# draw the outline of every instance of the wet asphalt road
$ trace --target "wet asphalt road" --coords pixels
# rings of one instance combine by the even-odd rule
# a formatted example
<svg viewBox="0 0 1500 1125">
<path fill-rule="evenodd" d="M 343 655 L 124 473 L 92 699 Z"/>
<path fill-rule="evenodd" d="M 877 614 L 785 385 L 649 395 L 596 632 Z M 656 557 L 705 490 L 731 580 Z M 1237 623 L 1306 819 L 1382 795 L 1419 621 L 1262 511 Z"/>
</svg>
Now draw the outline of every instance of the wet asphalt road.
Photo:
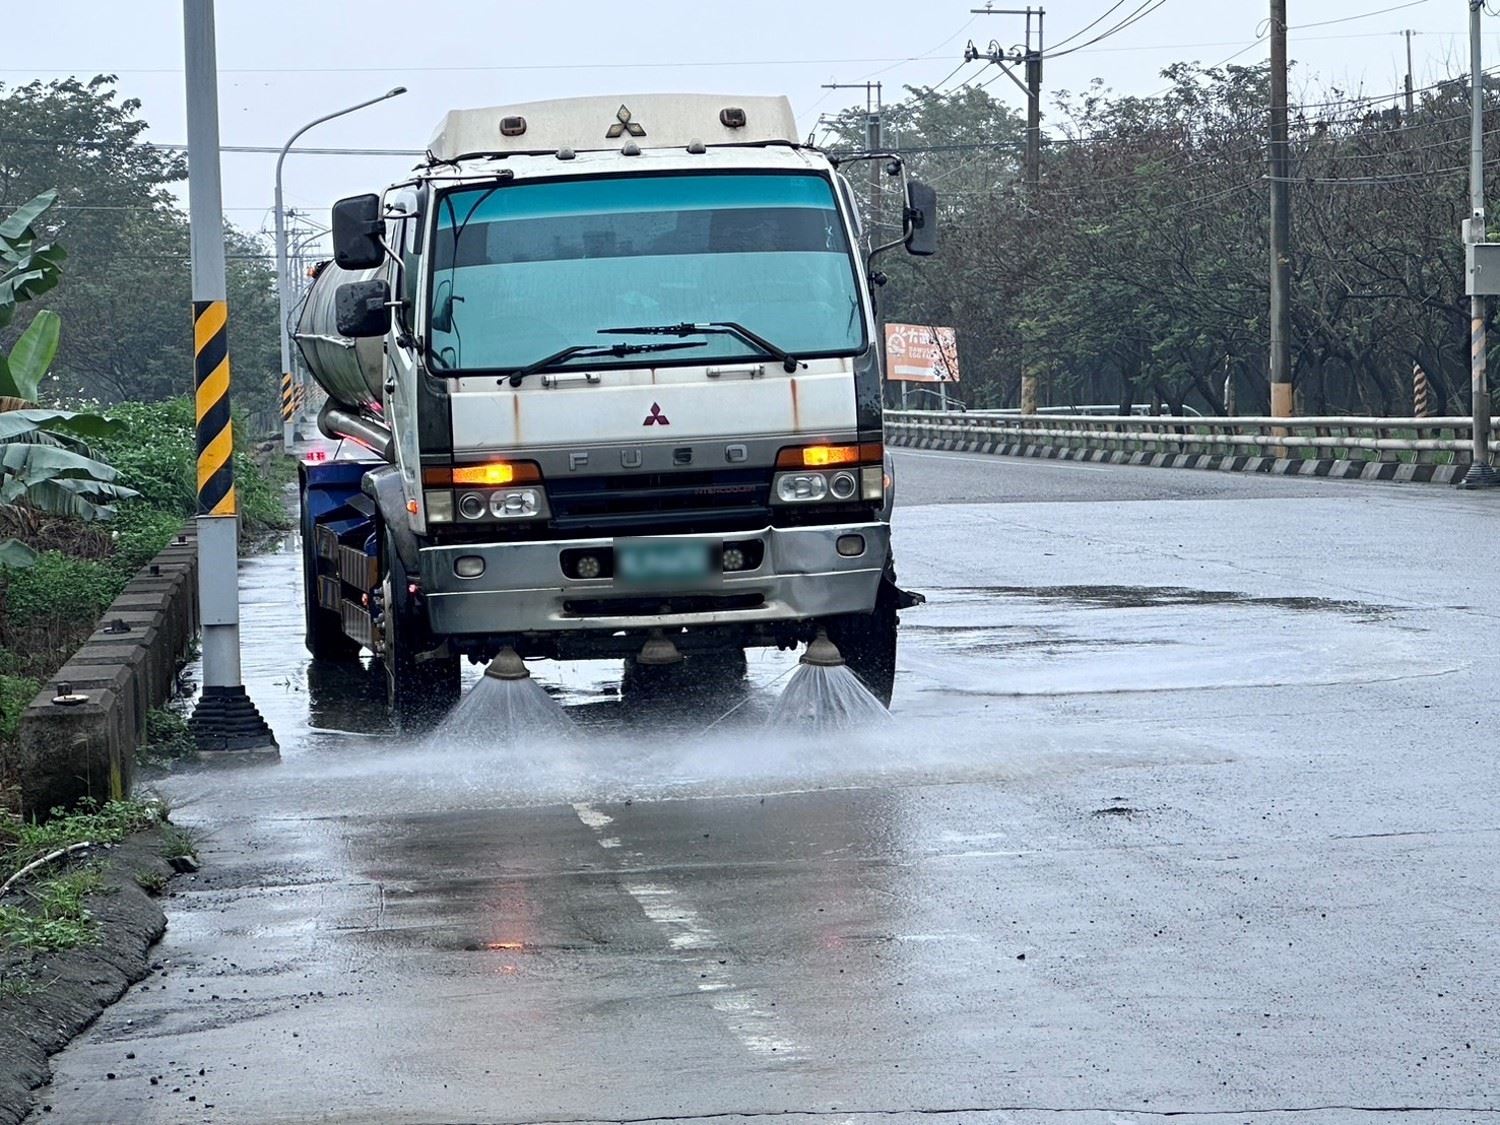
<svg viewBox="0 0 1500 1125">
<path fill-rule="evenodd" d="M 300 643 L 295 553 L 253 559 L 243 570 L 247 683 L 285 746 L 280 766 L 177 774 L 161 784 L 179 820 L 202 832 L 204 872 L 176 883 L 158 970 L 57 1059 L 46 1120 L 77 1122 L 520 1122 L 814 1115 L 835 1121 L 1078 1122 L 1215 1121 L 1488 1121 L 1500 1117 L 1497 662 L 1496 498 L 1425 486 L 1366 485 L 902 453 L 897 538 L 902 580 L 932 600 L 906 616 L 892 726 L 861 737 L 807 741 L 758 727 L 788 661 L 752 656 L 749 694 L 714 686 L 690 698 L 618 699 L 610 669 L 579 665 L 543 672 L 584 730 L 574 746 L 410 747 L 387 733 L 355 680 L 311 676 Z"/>
</svg>

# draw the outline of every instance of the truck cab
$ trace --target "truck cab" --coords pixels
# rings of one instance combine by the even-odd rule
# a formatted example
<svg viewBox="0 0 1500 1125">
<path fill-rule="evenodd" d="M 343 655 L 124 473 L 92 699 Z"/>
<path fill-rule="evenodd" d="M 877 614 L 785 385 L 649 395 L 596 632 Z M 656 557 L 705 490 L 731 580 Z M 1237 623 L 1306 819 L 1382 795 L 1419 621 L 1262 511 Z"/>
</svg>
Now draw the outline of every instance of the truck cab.
<svg viewBox="0 0 1500 1125">
<path fill-rule="evenodd" d="M 309 647 L 316 656 L 348 655 L 364 646 L 382 660 L 397 711 L 440 713 L 458 697 L 460 659 L 488 660 L 507 647 L 528 658 L 676 661 L 770 645 L 792 647 L 825 630 L 870 690 L 890 700 L 900 607 L 889 528 L 893 481 L 882 438 L 882 368 L 871 256 L 900 245 L 918 255 L 935 249 L 935 197 L 888 154 L 879 157 L 906 196 L 900 237 L 871 247 L 837 161 L 799 141 L 786 99 L 661 95 L 575 99 L 448 113 L 410 180 L 334 206 L 335 262 L 314 281 L 296 336 L 313 375 L 330 395 L 319 428 L 359 454 L 303 467 Z"/>
</svg>

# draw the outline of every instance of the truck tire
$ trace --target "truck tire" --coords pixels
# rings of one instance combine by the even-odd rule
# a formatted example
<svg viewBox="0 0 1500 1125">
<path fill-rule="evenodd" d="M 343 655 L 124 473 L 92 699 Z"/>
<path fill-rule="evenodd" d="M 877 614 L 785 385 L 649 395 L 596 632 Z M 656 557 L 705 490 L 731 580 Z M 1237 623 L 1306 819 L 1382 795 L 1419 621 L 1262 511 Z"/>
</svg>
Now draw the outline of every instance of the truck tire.
<svg viewBox="0 0 1500 1125">
<path fill-rule="evenodd" d="M 459 656 L 419 660 L 417 656 L 437 646 L 424 617 L 412 604 L 408 591 L 409 579 L 389 532 L 382 529 L 382 553 L 385 652 L 382 659 L 386 675 L 388 705 L 399 727 L 403 729 L 426 729 L 435 725 L 456 705 L 461 693 L 461 669 Z"/>
<path fill-rule="evenodd" d="M 893 563 L 889 559 L 880 585 L 875 608 L 871 614 L 846 616 L 831 621 L 828 626 L 829 637 L 839 649 L 847 665 L 867 688 L 887 708 L 892 699 L 896 669 L 899 595 Z"/>
<path fill-rule="evenodd" d="M 343 632 L 341 621 L 338 615 L 323 608 L 319 602 L 317 586 L 318 562 L 312 522 L 304 504 L 301 509 L 300 525 L 301 529 L 302 567 L 304 590 L 305 644 L 310 655 L 319 660 L 346 661 L 354 659 L 358 654 L 360 646 Z"/>
</svg>

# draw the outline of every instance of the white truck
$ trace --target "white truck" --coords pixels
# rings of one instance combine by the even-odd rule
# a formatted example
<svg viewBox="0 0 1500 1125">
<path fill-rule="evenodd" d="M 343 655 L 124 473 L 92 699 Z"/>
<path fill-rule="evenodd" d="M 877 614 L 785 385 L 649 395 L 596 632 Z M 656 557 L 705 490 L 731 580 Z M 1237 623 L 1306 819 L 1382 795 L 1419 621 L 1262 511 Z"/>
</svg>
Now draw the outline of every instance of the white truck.
<svg viewBox="0 0 1500 1125">
<path fill-rule="evenodd" d="M 882 344 L 873 256 L 898 246 L 921 256 L 936 250 L 936 193 L 908 177 L 897 155 L 871 153 L 898 192 L 896 238 L 872 247 L 839 161 L 799 141 L 786 98 L 652 95 L 570 99 L 448 113 L 411 178 L 333 207 L 334 259 L 315 280 L 295 333 L 311 371 L 329 395 L 319 429 L 355 452 L 301 466 L 307 645 L 317 658 L 351 657 L 366 647 L 384 664 L 392 707 L 405 718 L 439 715 L 458 698 L 460 659 L 487 661 L 509 647 L 525 658 L 691 661 L 756 646 L 794 647 L 824 630 L 870 689 L 888 702 L 894 675 L 898 611 L 912 601 L 896 587 L 889 526 L 894 479 L 882 442 Z"/>
</svg>

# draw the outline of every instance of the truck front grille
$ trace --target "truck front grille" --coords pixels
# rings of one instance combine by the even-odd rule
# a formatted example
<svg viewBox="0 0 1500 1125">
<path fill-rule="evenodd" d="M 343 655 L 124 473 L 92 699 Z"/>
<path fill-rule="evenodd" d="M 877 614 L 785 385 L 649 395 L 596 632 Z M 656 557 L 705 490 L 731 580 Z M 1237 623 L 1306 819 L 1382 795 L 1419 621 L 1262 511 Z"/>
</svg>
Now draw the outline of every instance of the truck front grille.
<svg viewBox="0 0 1500 1125">
<path fill-rule="evenodd" d="M 760 468 L 662 474 L 626 474 L 573 479 L 550 478 L 546 484 L 554 529 L 561 532 L 650 534 L 655 533 L 748 530 L 766 526 L 770 517 L 769 503 L 772 469 Z"/>
</svg>

